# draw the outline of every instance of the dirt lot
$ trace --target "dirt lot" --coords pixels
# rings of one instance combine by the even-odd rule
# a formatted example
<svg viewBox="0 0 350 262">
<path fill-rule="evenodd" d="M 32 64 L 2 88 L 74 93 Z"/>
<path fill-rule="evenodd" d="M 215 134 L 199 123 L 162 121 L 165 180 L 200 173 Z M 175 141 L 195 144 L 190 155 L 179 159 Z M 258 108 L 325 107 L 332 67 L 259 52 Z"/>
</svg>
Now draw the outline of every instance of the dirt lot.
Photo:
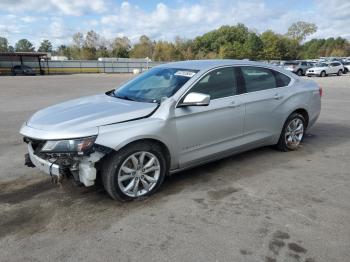
<svg viewBox="0 0 350 262">
<path fill-rule="evenodd" d="M 258 149 L 184 172 L 167 179 L 160 192 L 145 200 L 122 204 L 111 200 L 101 187 L 76 188 L 67 180 L 61 187 L 51 184 L 49 178 L 36 170 L 23 167 L 23 155 L 26 150 L 18 131 L 23 121 L 39 108 L 71 98 L 97 93 L 111 89 L 130 77 L 121 75 L 74 75 L 68 76 L 0 77 L 0 251 L 0 261 L 224 261 L 267 261 L 340 262 L 349 261 L 350 249 L 350 75 L 314 79 L 324 87 L 323 107 L 321 117 L 313 129 L 309 130 L 301 149 L 297 152 L 281 153 L 268 148 Z"/>
</svg>

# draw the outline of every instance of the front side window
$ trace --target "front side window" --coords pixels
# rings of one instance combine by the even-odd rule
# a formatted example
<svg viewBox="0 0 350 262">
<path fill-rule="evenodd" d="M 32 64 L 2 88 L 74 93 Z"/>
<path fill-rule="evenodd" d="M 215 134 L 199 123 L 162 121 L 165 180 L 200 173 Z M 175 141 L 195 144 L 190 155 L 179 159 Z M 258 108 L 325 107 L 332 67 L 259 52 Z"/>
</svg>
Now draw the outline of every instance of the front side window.
<svg viewBox="0 0 350 262">
<path fill-rule="evenodd" d="M 249 92 L 253 92 L 265 90 L 275 88 L 277 87 L 277 82 L 271 70 L 266 68 L 256 67 L 252 67 L 248 66 L 246 67 L 241 67 L 243 78 L 245 82 L 246 91 Z"/>
<path fill-rule="evenodd" d="M 237 94 L 237 84 L 234 69 L 231 67 L 225 67 L 227 68 L 222 68 L 214 70 L 209 73 L 205 76 L 198 82 L 194 85 L 190 92 L 194 92 L 206 94 L 210 95 L 210 99 L 215 99 L 225 97 L 232 96 Z"/>
<path fill-rule="evenodd" d="M 170 97 L 176 93 L 186 82 L 198 72 L 198 70 L 185 69 L 173 68 L 161 68 L 154 68 L 146 72 L 132 80 L 113 92 L 112 94 L 116 97 L 123 99 L 144 102 L 158 102 L 164 97 Z"/>
</svg>

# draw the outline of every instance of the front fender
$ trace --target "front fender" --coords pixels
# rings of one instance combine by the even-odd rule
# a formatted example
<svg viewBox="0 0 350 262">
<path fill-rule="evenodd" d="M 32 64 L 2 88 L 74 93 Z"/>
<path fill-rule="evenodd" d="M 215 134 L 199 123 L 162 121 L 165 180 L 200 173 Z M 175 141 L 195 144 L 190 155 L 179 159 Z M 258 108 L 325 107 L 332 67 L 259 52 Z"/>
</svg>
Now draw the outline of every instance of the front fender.
<svg viewBox="0 0 350 262">
<path fill-rule="evenodd" d="M 168 149 L 170 153 L 171 161 L 171 169 L 176 168 L 178 164 L 177 150 L 177 142 L 176 127 L 173 121 L 165 120 L 157 118 L 146 118 L 133 121 L 110 125 L 102 126 L 99 127 L 99 134 L 97 138 L 95 143 L 111 148 L 117 151 L 119 150 L 128 144 L 139 140 L 150 139 L 156 140 L 164 144 Z"/>
</svg>

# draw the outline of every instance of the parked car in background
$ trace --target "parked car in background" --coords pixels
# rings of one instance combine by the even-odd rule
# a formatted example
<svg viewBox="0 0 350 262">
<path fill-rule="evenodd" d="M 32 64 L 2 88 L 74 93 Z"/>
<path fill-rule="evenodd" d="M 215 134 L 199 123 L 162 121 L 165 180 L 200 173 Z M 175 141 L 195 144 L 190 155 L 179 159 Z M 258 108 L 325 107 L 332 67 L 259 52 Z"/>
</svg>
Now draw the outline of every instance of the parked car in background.
<svg viewBox="0 0 350 262">
<path fill-rule="evenodd" d="M 312 64 L 308 62 L 304 61 L 286 61 L 283 66 L 284 69 L 292 72 L 300 76 L 305 75 L 307 70 L 308 69 L 312 67 Z"/>
<path fill-rule="evenodd" d="M 344 69 L 344 67 L 341 63 L 337 61 L 334 61 L 329 63 L 321 62 L 316 64 L 315 67 L 313 67 L 307 70 L 306 75 L 309 77 L 313 76 L 317 76 L 324 77 L 331 74 L 335 74 L 339 76 L 343 73 Z"/>
<path fill-rule="evenodd" d="M 11 70 L 13 76 L 14 75 L 34 75 L 36 74 L 34 70 L 30 67 L 25 65 L 17 65 L 13 66 Z"/>
<path fill-rule="evenodd" d="M 224 157 L 261 146 L 274 145 L 281 151 L 297 150 L 306 132 L 316 121 L 320 113 L 322 89 L 315 82 L 303 79 L 281 68 L 262 63 L 238 60 L 203 60 L 168 63 L 152 68 L 116 89 L 98 95 L 86 97 L 51 106 L 36 113 L 24 123 L 20 131 L 27 145 L 26 165 L 38 168 L 57 180 L 64 176 L 72 176 L 76 181 L 91 187 L 99 175 L 106 190 L 113 199 L 130 200 L 150 195 L 160 188 L 166 174 L 174 173 Z"/>
<path fill-rule="evenodd" d="M 344 71 L 345 74 L 349 72 L 350 70 L 350 62 L 348 61 L 344 62 L 343 61 Z"/>
</svg>

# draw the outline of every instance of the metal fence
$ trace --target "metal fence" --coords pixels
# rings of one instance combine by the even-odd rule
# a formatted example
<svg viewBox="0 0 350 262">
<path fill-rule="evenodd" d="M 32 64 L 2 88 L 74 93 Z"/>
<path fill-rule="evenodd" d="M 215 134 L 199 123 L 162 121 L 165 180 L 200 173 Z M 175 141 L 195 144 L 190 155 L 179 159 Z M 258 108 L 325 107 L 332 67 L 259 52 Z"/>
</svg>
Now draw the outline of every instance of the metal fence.
<svg viewBox="0 0 350 262">
<path fill-rule="evenodd" d="M 31 60 L 23 61 L 23 64 L 29 66 L 35 70 L 39 75 L 40 71 L 40 67 L 41 65 L 42 72 L 40 73 L 47 74 L 63 74 L 86 73 L 132 73 L 136 69 L 141 72 L 146 70 L 157 65 L 162 64 L 161 62 L 151 62 L 144 59 L 133 59 L 119 58 L 112 61 L 84 60 L 70 60 L 64 61 L 42 60 L 40 61 L 40 65 L 39 67 L 39 62 Z M 0 73 L 7 74 L 11 73 L 11 68 L 16 65 L 20 65 L 20 61 L 8 61 L 0 59 Z"/>
</svg>

